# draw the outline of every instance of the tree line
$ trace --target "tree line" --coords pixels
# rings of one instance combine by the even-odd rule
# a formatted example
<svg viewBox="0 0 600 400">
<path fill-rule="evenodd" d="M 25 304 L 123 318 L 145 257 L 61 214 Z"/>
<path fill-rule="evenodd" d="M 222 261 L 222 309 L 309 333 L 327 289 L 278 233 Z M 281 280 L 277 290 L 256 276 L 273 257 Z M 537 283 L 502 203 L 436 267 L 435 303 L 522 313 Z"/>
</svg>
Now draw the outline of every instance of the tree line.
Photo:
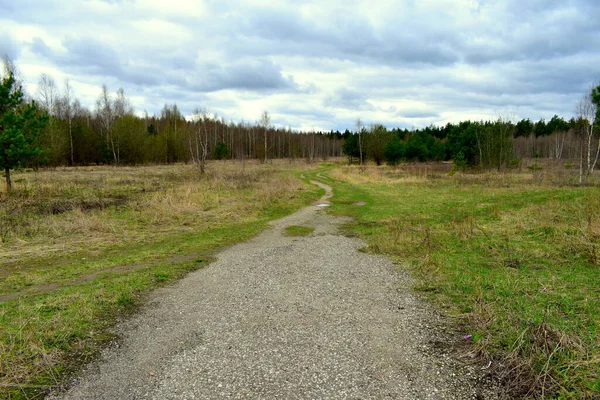
<svg viewBox="0 0 600 400">
<path fill-rule="evenodd" d="M 49 115 L 48 124 L 40 133 L 37 143 L 45 150 L 45 157 L 38 158 L 39 165 L 79 165 L 96 164 L 131 165 L 153 163 L 193 163 L 203 165 L 208 159 L 255 159 L 266 160 L 276 158 L 305 158 L 310 160 L 341 156 L 341 137 L 321 132 L 297 132 L 290 129 L 273 127 L 269 112 L 264 112 L 256 123 L 232 123 L 218 117 L 205 108 L 197 108 L 191 117 L 185 118 L 176 104 L 165 104 L 159 115 L 137 116 L 122 87 L 113 94 L 104 86 L 93 110 L 82 107 L 78 100 L 73 98 L 68 81 L 60 92 L 51 77 L 43 75 L 38 85 L 37 98 L 41 108 Z"/>
<path fill-rule="evenodd" d="M 379 123 L 366 128 L 358 119 L 355 131 L 299 132 L 273 126 L 268 112 L 264 112 L 255 123 L 232 123 L 218 117 L 205 108 L 198 107 L 191 117 L 184 117 L 176 104 L 165 104 L 159 115 L 136 114 L 122 87 L 113 93 L 104 85 L 93 109 L 84 108 L 74 95 L 69 80 L 60 88 L 50 76 L 44 74 L 40 77 L 37 93 L 29 99 L 24 92 L 13 63 L 5 56 L 0 92 L 0 168 L 4 170 L 7 186 L 11 188 L 10 169 L 28 166 L 34 167 L 95 164 L 130 165 L 154 163 L 195 163 L 203 173 L 208 159 L 245 159 L 304 158 L 310 161 L 345 155 L 352 161 L 356 159 L 362 164 L 367 158 L 380 165 L 384 162 L 395 164 L 402 161 L 432 161 L 453 160 L 458 167 L 476 167 L 482 169 L 501 169 L 509 167 L 523 157 L 548 157 L 580 160 L 580 175 L 594 171 L 600 154 L 600 86 L 593 87 L 577 105 L 576 116 L 567 121 L 556 115 L 546 123 L 544 119 L 534 122 L 526 118 L 515 123 L 506 117 L 492 121 L 470 121 L 416 129 L 387 128 Z"/>
<path fill-rule="evenodd" d="M 577 106 L 576 116 L 567 121 L 555 114 L 547 123 L 544 119 L 534 122 L 527 118 L 516 122 L 506 118 L 499 118 L 494 121 L 464 121 L 456 124 L 448 123 L 444 126 L 432 125 L 422 129 L 388 129 L 379 123 L 365 128 L 358 119 L 355 131 L 346 130 L 342 135 L 344 141 L 342 149 L 351 163 L 355 160 L 361 163 L 368 159 L 380 165 L 384 162 L 395 164 L 401 161 L 434 161 L 453 160 L 458 167 L 465 167 L 500 170 L 516 164 L 523 158 L 533 158 L 542 157 L 580 161 L 580 169 L 585 173 L 590 173 L 596 168 L 600 152 L 600 86 L 596 86 L 584 96 Z"/>
<path fill-rule="evenodd" d="M 129 165 L 160 163 L 195 163 L 204 173 L 206 161 L 212 159 L 258 159 L 264 161 L 276 158 L 303 158 L 309 161 L 342 156 L 342 136 L 333 132 L 300 132 L 285 128 L 276 128 L 271 123 L 271 117 L 266 110 L 255 123 L 229 123 L 204 108 L 198 107 L 191 117 L 185 118 L 176 104 L 166 104 L 158 115 L 137 115 L 122 87 L 112 94 L 105 84 L 92 110 L 84 107 L 74 95 L 69 80 L 60 88 L 50 76 L 44 74 L 40 77 L 36 93 L 29 97 L 25 94 L 15 66 L 6 56 L 0 86 L 0 167 L 4 171 L 8 189 L 12 187 L 10 172 L 14 168 L 69 166 L 96 164 Z"/>
</svg>

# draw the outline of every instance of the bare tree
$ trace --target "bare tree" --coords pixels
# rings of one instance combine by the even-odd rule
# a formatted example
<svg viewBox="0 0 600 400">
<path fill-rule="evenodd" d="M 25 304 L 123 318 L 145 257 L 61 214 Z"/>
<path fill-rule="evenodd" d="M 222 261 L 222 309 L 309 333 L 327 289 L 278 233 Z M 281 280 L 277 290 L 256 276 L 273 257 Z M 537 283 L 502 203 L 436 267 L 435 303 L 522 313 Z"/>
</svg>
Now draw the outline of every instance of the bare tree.
<svg viewBox="0 0 600 400">
<path fill-rule="evenodd" d="M 358 134 L 358 141 L 359 153 L 360 163 L 361 169 L 363 166 L 363 131 L 363 126 L 362 122 L 360 118 L 358 118 L 355 124 Z"/>
<path fill-rule="evenodd" d="M 37 94 L 38 100 L 42 107 L 51 115 L 55 115 L 56 110 L 57 92 L 57 87 L 55 82 L 53 78 L 46 74 L 42 74 L 38 82 L 37 90 Z"/>
<path fill-rule="evenodd" d="M 596 108 L 593 102 L 592 103 L 591 93 L 588 93 L 582 97 L 576 107 L 576 114 L 581 123 L 580 130 L 581 139 L 580 160 L 580 183 L 582 183 L 584 171 L 584 158 L 586 159 L 585 168 L 585 173 L 589 175 L 592 171 L 592 141 L 594 133 L 594 128 L 596 112 Z"/>
<path fill-rule="evenodd" d="M 62 99 L 64 116 L 67 121 L 68 125 L 69 138 L 70 142 L 70 155 L 69 164 L 72 166 L 74 163 L 74 150 L 73 139 L 72 122 L 74 114 L 74 108 L 73 93 L 72 88 L 68 79 L 65 79 L 64 90 Z"/>
<path fill-rule="evenodd" d="M 133 108 L 129 100 L 126 98 L 125 93 L 123 88 L 119 88 L 117 92 L 116 97 L 114 101 L 114 110 L 115 118 L 120 118 L 127 115 L 131 115 L 133 112 Z"/>
<path fill-rule="evenodd" d="M 96 103 L 96 114 L 100 122 L 101 132 L 110 148 L 112 152 L 114 163 L 118 166 L 118 160 L 114 138 L 113 132 L 115 119 L 115 114 L 114 107 L 111 95 L 109 94 L 107 86 L 103 84 L 102 91 Z"/>
<path fill-rule="evenodd" d="M 125 133 L 122 125 L 116 123 L 124 117 L 132 115 L 134 111 L 133 107 L 125 95 L 124 89 L 122 87 L 117 90 L 116 95 L 113 101 L 113 106 L 115 127 L 112 132 L 112 140 L 114 151 L 116 154 L 116 165 L 120 164 L 121 160 L 121 145 Z"/>
<path fill-rule="evenodd" d="M 271 126 L 271 119 L 269 114 L 268 111 L 263 111 L 263 112 L 259 121 L 259 125 L 264 129 L 264 150 L 265 152 L 264 157 L 264 161 L 266 164 L 268 157 L 268 138 L 267 133 Z"/>
<path fill-rule="evenodd" d="M 46 74 L 41 74 L 37 86 L 36 99 L 41 108 L 45 110 L 50 117 L 45 127 L 44 132 L 40 140 L 44 142 L 44 147 L 49 150 L 48 162 L 53 165 L 61 164 L 69 151 L 68 144 L 68 139 L 61 128 L 61 124 L 59 121 L 63 116 L 63 100 L 60 92 L 53 78 Z"/>
<path fill-rule="evenodd" d="M 592 124 L 592 129 L 594 125 L 600 124 L 600 85 L 596 85 L 592 89 L 590 95 L 590 99 L 594 107 L 595 114 L 594 116 L 594 120 Z M 592 173 L 597 163 L 598 159 L 600 155 L 600 140 L 599 138 L 595 158 L 593 163 L 591 167 L 591 171 Z"/>
<path fill-rule="evenodd" d="M 308 163 L 312 163 L 315 157 L 316 147 L 316 136 L 315 129 L 313 128 L 311 133 L 307 135 L 308 140 L 307 153 L 307 157 Z"/>
<path fill-rule="evenodd" d="M 568 130 L 564 129 L 566 130 L 559 130 L 555 132 L 554 151 L 554 157 L 557 159 L 561 159 L 562 157 L 565 141 L 567 136 Z"/>
<path fill-rule="evenodd" d="M 197 107 L 194 113 L 194 118 L 196 126 L 195 130 L 196 136 L 196 148 L 197 158 L 201 174 L 205 173 L 206 160 L 208 155 L 208 146 L 209 142 L 207 125 L 210 120 L 210 113 L 206 107 L 203 108 Z"/>
<path fill-rule="evenodd" d="M 516 116 L 516 112 L 508 110 L 501 113 L 499 113 L 497 121 L 497 130 L 495 139 L 496 155 L 495 165 L 498 171 L 500 171 L 502 167 L 508 166 L 513 153 L 512 148 L 512 140 L 514 137 L 514 132 Z"/>
</svg>

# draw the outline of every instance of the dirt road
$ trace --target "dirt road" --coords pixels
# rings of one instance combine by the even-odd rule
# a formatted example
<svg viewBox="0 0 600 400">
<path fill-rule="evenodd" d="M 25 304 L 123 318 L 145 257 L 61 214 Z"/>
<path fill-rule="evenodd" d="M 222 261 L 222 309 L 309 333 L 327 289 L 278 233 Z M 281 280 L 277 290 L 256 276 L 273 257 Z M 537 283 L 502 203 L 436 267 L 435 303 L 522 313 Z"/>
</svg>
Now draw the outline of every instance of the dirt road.
<svg viewBox="0 0 600 400">
<path fill-rule="evenodd" d="M 99 360 L 86 368 L 67 393 L 50 395 L 50 398 L 79 399 L 445 399 L 491 398 L 480 393 L 471 370 L 458 366 L 433 343 L 447 337 L 441 333 L 436 312 L 410 291 L 410 276 L 396 270 L 388 259 L 359 252 L 364 242 L 340 235 L 337 228 L 346 220 L 328 215 L 324 206 L 332 192 L 328 186 L 318 183 L 329 192 L 321 202 L 273 223 L 271 228 L 252 240 L 226 249 L 218 255 L 218 261 L 171 286 L 154 292 L 141 312 L 116 328 L 122 341 L 105 350 Z M 308 237 L 284 237 L 283 230 L 290 225 L 314 226 L 315 231 Z"/>
</svg>

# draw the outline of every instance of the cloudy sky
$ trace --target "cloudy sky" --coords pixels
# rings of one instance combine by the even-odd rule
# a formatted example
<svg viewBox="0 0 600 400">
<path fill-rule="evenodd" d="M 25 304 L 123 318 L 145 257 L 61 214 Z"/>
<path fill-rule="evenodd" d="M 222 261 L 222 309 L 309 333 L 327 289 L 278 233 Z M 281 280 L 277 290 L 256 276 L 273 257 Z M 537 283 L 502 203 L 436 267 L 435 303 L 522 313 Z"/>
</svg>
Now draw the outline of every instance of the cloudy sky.
<svg viewBox="0 0 600 400">
<path fill-rule="evenodd" d="M 92 109 L 103 83 L 114 93 L 121 86 L 138 112 L 158 113 L 165 103 L 176 103 L 186 115 L 198 106 L 207 107 L 227 120 L 256 122 L 264 109 L 270 111 L 274 125 L 303 129 L 343 129 L 353 127 L 355 120 L 409 128 L 470 119 L 486 119 L 504 115 L 534 119 L 573 115 L 576 104 L 593 82 L 600 81 L 600 0 L 411 0 L 281 1 L 248 0 L 241 2 L 225 0 L 190 1 L 180 0 L 0 0 L 0 53 L 7 54 L 16 62 L 31 94 L 35 94 L 37 81 L 43 72 L 53 77 L 60 86 L 68 78 L 81 102 Z"/>
</svg>

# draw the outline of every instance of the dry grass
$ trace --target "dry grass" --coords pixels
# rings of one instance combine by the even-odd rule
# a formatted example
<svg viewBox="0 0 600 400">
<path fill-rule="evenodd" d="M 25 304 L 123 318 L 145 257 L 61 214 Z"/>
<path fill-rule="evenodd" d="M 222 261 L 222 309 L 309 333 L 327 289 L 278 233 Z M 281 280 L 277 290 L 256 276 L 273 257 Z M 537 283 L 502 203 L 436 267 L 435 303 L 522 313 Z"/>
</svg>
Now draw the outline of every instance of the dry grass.
<svg viewBox="0 0 600 400">
<path fill-rule="evenodd" d="M 146 291 L 184 276 L 187 272 L 201 267 L 215 249 L 250 237 L 265 228 L 267 221 L 284 215 L 314 200 L 319 191 L 294 176 L 313 167 L 304 163 L 276 162 L 268 163 L 223 161 L 208 164 L 207 175 L 201 176 L 193 165 L 127 167 L 90 167 L 18 172 L 14 174 L 16 190 L 12 193 L 0 192 L 0 378 L 0 398 L 34 398 L 43 395 L 49 386 L 61 384 L 67 371 L 92 356 L 116 317 L 141 301 Z"/>
<path fill-rule="evenodd" d="M 243 171 L 239 163 L 222 162 L 209 165 L 206 177 L 200 176 L 194 166 L 186 165 L 130 167 L 90 167 L 15 173 L 16 193 L 10 196 L 0 192 L 0 250 L 0 264 L 20 262 L 39 255 L 74 253 L 83 250 L 101 251 L 105 247 L 117 243 L 145 241 L 172 232 L 192 231 L 199 226 L 207 226 L 222 217 L 241 220 L 251 217 L 261 207 L 266 207 L 303 188 L 302 183 L 290 175 L 282 175 L 283 171 L 300 167 L 286 163 L 263 165 L 246 162 Z"/>
</svg>

